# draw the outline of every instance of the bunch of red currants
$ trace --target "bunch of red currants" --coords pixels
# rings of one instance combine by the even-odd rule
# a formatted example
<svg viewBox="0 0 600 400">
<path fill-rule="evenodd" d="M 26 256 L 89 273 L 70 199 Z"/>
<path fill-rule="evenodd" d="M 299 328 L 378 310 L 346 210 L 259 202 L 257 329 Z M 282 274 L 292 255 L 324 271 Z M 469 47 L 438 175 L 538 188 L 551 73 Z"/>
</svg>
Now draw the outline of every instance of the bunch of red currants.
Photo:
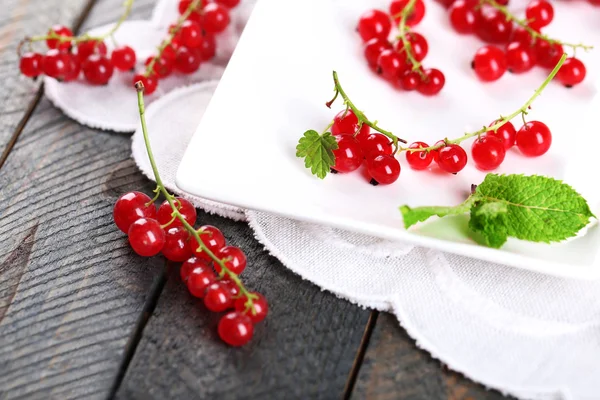
<svg viewBox="0 0 600 400">
<path fill-rule="evenodd" d="M 225 237 L 217 227 L 206 225 L 195 230 L 207 251 L 203 250 L 190 230 L 181 220 L 173 216 L 173 208 L 167 200 L 157 210 L 152 198 L 141 192 L 130 192 L 121 196 L 114 205 L 113 218 L 118 228 L 128 235 L 129 242 L 132 248 L 138 255 L 149 257 L 162 253 L 164 257 L 173 262 L 183 262 L 179 273 L 193 296 L 202 299 L 207 309 L 214 312 L 233 310 L 221 317 L 218 327 L 219 337 L 230 346 L 241 346 L 249 342 L 253 335 L 255 324 L 263 320 L 268 312 L 268 303 L 262 294 L 248 292 L 237 277 L 246 267 L 246 257 L 243 251 L 237 247 L 227 245 Z M 195 208 L 190 202 L 182 198 L 174 198 L 174 202 L 180 215 L 192 228 L 196 222 L 197 216 Z M 223 265 L 229 273 L 223 273 Z"/>
</svg>

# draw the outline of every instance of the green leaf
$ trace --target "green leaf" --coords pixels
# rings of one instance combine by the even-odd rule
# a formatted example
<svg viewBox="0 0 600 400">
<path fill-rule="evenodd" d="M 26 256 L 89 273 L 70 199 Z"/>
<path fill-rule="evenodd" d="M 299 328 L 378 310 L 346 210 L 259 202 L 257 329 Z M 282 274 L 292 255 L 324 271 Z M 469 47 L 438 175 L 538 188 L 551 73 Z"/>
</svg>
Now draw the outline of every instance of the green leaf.
<svg viewBox="0 0 600 400">
<path fill-rule="evenodd" d="M 480 201 L 473 205 L 470 214 L 469 227 L 472 231 L 480 233 L 483 243 L 489 247 L 498 248 L 502 246 L 507 240 L 508 236 L 506 228 L 506 221 L 508 210 L 506 203 L 500 202 L 492 202 Z"/>
<path fill-rule="evenodd" d="M 310 169 L 313 174 L 322 179 L 328 174 L 330 170 L 335 164 L 335 158 L 332 152 L 338 148 L 337 142 L 330 132 L 326 132 L 321 135 L 317 132 L 313 130 L 307 130 L 300 139 L 296 149 L 296 156 L 305 159 L 305 167 Z"/>
<path fill-rule="evenodd" d="M 405 205 L 401 206 L 400 210 L 402 214 L 404 223 L 406 229 L 419 222 L 422 222 L 434 216 L 443 217 L 451 215 L 463 214 L 469 211 L 473 200 L 471 196 L 468 200 L 457 206 L 446 207 L 442 206 L 432 206 L 411 208 Z"/>
</svg>

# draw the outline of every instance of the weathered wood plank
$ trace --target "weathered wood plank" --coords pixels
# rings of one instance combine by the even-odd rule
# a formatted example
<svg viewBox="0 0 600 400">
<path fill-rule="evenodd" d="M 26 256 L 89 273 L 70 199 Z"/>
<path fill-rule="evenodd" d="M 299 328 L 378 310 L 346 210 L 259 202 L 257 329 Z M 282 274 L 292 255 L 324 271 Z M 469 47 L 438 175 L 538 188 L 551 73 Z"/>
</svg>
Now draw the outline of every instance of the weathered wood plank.
<svg viewBox="0 0 600 400">
<path fill-rule="evenodd" d="M 268 255 L 254 239 L 248 225 L 201 213 L 202 222 L 221 227 L 230 242 L 242 247 L 248 253 L 250 265 L 242 275 L 249 288 L 262 292 L 270 301 L 270 312 L 266 321 L 256 326 L 255 337 L 249 345 L 239 349 L 230 348 L 220 342 L 216 330 L 220 314 L 209 313 L 200 300 L 195 299 L 189 294 L 177 275 L 177 270 L 172 271 L 154 314 L 147 325 L 133 360 L 118 393 L 118 399 L 245 399 L 332 399 L 341 398 L 369 313 L 318 288 L 290 272 L 274 258 Z"/>
<path fill-rule="evenodd" d="M 372 336 L 352 394 L 352 399 L 402 400 L 406 399 L 417 400 L 434 400 L 438 399 L 457 400 L 497 400 L 508 399 L 497 392 L 487 390 L 483 387 L 468 380 L 461 375 L 449 370 L 433 359 L 424 351 L 416 347 L 414 342 L 399 325 L 395 317 L 386 313 L 381 313 Z"/>
</svg>

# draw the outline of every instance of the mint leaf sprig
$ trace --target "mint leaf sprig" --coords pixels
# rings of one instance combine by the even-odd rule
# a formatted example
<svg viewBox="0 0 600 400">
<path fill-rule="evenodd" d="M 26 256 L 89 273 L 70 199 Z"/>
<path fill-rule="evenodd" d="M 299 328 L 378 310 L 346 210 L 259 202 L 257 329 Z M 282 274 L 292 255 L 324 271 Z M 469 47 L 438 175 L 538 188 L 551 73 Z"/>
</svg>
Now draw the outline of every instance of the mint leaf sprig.
<svg viewBox="0 0 600 400">
<path fill-rule="evenodd" d="M 442 217 L 470 213 L 469 228 L 475 234 L 475 238 L 485 245 L 494 248 L 499 248 L 511 237 L 527 241 L 548 243 L 561 241 L 576 236 L 579 231 L 589 224 L 591 218 L 596 218 L 585 199 L 570 186 L 562 181 L 543 176 L 506 175 L 488 174 L 484 180 L 463 203 L 453 207 L 422 207 L 412 208 L 406 205 L 400 207 L 406 229 L 433 216 Z"/>
<path fill-rule="evenodd" d="M 339 148 L 336 141 L 330 130 L 334 123 L 333 119 L 320 135 L 316 130 L 307 130 L 300 139 L 296 148 L 296 156 L 305 160 L 305 167 L 311 170 L 312 174 L 321 179 L 325 178 L 335 164 L 335 157 L 333 151 Z M 372 129 L 390 138 L 391 142 L 394 147 L 394 155 L 399 149 L 399 142 L 406 144 L 407 141 L 398 137 L 391 132 L 384 129 L 378 126 L 376 121 L 370 121 L 363 112 L 358 109 L 350 99 L 340 84 L 337 72 L 333 70 L 334 90 L 334 97 L 325 104 L 329 109 L 340 95 L 346 107 L 345 113 L 352 111 L 358 120 L 358 125 L 353 137 L 356 137 L 364 125 L 368 126 Z"/>
</svg>

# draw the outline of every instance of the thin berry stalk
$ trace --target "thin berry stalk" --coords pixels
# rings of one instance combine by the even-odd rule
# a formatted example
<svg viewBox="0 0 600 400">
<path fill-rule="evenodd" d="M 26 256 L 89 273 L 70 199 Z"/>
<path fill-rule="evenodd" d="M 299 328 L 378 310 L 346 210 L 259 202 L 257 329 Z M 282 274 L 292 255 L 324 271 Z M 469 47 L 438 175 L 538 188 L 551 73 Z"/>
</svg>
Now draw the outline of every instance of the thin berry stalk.
<svg viewBox="0 0 600 400">
<path fill-rule="evenodd" d="M 412 152 L 437 150 L 445 145 L 452 144 L 458 144 L 470 138 L 481 135 L 487 132 L 496 131 L 502 126 L 514 118 L 520 115 L 524 118 L 528 113 L 528 109 L 538 96 L 540 96 L 543 91 L 560 69 L 567 57 L 567 53 L 564 53 L 557 64 L 544 81 L 535 91 L 534 93 L 527 101 L 524 105 L 512 113 L 505 117 L 501 117 L 498 122 L 491 126 L 483 128 L 475 132 L 467 133 L 460 137 L 452 140 L 444 139 L 444 144 L 414 149 L 406 148 L 402 148 L 398 151 L 407 151 Z"/>
<path fill-rule="evenodd" d="M 194 238 L 198 244 L 199 248 L 209 256 L 221 269 L 219 275 L 222 279 L 226 275 L 234 282 L 239 289 L 241 295 L 246 297 L 254 315 L 256 312 L 253 305 L 253 301 L 257 296 L 249 292 L 245 287 L 237 275 L 227 268 L 224 260 L 217 257 L 204 243 L 201 239 L 198 231 L 188 223 L 180 212 L 175 204 L 176 198 L 166 190 L 159 173 L 153 154 L 151 147 L 145 118 L 144 89 L 142 82 L 138 81 L 135 85 L 137 91 L 138 105 L 142 131 L 147 152 L 157 186 L 158 191 L 164 195 L 172 209 L 172 215 L 180 221 L 184 227 Z"/>
<path fill-rule="evenodd" d="M 421 64 L 415 57 L 413 52 L 412 45 L 405 35 L 410 32 L 410 28 L 406 24 L 408 17 L 412 11 L 417 0 L 410 0 L 409 2 L 400 14 L 399 30 L 399 34 L 397 37 L 397 39 L 401 40 L 404 50 L 408 59 L 412 66 L 412 71 L 417 71 L 423 80 L 426 77 L 421 68 Z"/>
</svg>

